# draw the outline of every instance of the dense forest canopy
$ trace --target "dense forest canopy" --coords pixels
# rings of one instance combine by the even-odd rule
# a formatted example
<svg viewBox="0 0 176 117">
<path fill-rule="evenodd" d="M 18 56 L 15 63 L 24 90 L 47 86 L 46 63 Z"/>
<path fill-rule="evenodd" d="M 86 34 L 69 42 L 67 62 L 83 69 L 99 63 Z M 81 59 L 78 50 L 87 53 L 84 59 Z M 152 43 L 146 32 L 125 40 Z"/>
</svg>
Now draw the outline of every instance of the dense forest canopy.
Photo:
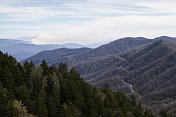
<svg viewBox="0 0 176 117">
<path fill-rule="evenodd" d="M 112 92 L 107 83 L 103 89 L 93 87 L 87 83 L 83 81 L 79 74 L 74 69 L 68 70 L 68 66 L 62 63 L 57 67 L 53 65 L 49 67 L 45 61 L 42 61 L 41 65 L 37 67 L 31 62 L 26 62 L 22 65 L 17 62 L 13 57 L 6 54 L 0 53 L 0 117 L 19 117 L 23 116 L 54 117 L 154 117 L 150 109 L 143 109 L 140 104 L 137 103 L 135 97 L 128 98 L 124 93 L 118 92 Z M 164 110 L 160 113 L 162 117 L 169 117 Z"/>
</svg>

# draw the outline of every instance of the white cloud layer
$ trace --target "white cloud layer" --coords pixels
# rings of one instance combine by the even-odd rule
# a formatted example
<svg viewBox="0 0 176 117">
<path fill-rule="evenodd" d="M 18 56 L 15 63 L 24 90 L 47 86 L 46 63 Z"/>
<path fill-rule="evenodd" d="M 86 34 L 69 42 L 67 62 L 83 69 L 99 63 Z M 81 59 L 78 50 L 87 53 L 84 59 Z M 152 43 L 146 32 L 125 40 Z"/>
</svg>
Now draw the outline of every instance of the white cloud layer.
<svg viewBox="0 0 176 117">
<path fill-rule="evenodd" d="M 13 2 L 13 0 L 8 0 L 5 2 L 0 1 L 0 30 L 1 32 L 0 37 L 7 37 L 14 38 L 24 36 L 37 36 L 37 38 L 33 39 L 33 43 L 39 44 L 52 43 L 67 43 L 71 42 L 83 44 L 89 44 L 106 42 L 114 40 L 123 37 L 130 36 L 134 37 L 138 36 L 142 36 L 150 38 L 163 35 L 171 36 L 175 36 L 176 24 L 176 6 L 175 8 L 176 1 L 172 0 L 124 0 L 98 0 L 74 1 L 68 0 L 64 2 L 60 0 L 58 1 L 54 0 L 52 1 L 46 0 L 43 4 L 42 0 L 35 0 L 32 2 L 25 0 L 14 0 L 17 2 Z"/>
</svg>

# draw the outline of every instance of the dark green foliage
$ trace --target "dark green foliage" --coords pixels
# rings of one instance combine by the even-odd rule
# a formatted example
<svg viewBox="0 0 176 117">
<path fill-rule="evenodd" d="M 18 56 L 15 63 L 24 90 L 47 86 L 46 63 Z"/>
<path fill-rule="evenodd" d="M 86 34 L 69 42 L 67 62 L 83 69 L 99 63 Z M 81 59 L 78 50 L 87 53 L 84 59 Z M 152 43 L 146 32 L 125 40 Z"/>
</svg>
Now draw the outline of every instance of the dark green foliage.
<svg viewBox="0 0 176 117">
<path fill-rule="evenodd" d="M 144 117 L 154 117 L 151 110 L 145 110 L 144 115 Z"/>
<path fill-rule="evenodd" d="M 13 105 L 13 98 L 12 100 L 11 95 L 6 91 L 8 90 L 3 89 L 0 85 L 0 117 L 20 117 L 20 115 L 17 109 L 17 107 L 16 109 Z"/>
<path fill-rule="evenodd" d="M 131 97 L 132 104 L 135 106 L 137 105 L 136 97 L 133 95 Z"/>
<path fill-rule="evenodd" d="M 14 80 L 11 73 L 9 68 L 7 67 L 9 66 L 4 66 L 4 68 L 1 68 L 1 82 L 2 82 L 4 87 L 8 88 L 9 90 L 13 90 L 14 86 Z"/>
<path fill-rule="evenodd" d="M 30 63 L 28 63 L 27 61 L 23 64 L 24 70 L 24 83 L 28 88 L 32 87 L 32 78 L 31 80 L 32 69 Z"/>
<path fill-rule="evenodd" d="M 42 69 L 43 76 L 48 75 L 49 71 L 48 65 L 47 64 L 45 60 L 44 59 L 41 63 L 41 65 L 40 65 Z"/>
<path fill-rule="evenodd" d="M 160 113 L 161 117 L 172 117 L 168 115 L 165 110 L 162 110 Z"/>
<path fill-rule="evenodd" d="M 58 67 L 58 73 L 59 71 L 62 75 L 63 79 L 65 79 L 69 77 L 68 68 L 67 64 L 61 63 L 60 63 Z"/>
<path fill-rule="evenodd" d="M 14 99 L 21 101 L 27 109 L 29 114 L 37 115 L 39 117 L 101 117 L 153 117 L 152 113 L 149 109 L 144 111 L 140 105 L 136 101 L 134 96 L 130 99 L 122 93 L 118 92 L 112 92 L 108 85 L 106 84 L 104 89 L 100 89 L 93 87 L 87 83 L 83 81 L 83 80 L 73 67 L 69 72 L 68 70 L 68 66 L 62 63 L 58 66 L 58 70 L 54 65 L 49 68 L 45 61 L 42 61 L 42 63 L 39 67 L 35 67 L 33 63 L 24 62 L 23 67 L 15 61 L 12 57 L 5 54 L 0 53 L 0 105 L 0 116 L 7 117 L 19 116 L 18 110 L 13 107 L 13 103 Z"/>
</svg>

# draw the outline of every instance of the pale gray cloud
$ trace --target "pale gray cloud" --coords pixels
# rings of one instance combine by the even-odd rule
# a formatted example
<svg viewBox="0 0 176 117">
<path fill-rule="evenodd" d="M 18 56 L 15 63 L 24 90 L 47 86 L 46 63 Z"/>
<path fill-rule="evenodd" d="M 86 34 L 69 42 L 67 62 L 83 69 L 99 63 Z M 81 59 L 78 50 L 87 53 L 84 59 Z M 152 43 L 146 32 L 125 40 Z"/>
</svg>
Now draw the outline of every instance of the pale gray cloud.
<svg viewBox="0 0 176 117">
<path fill-rule="evenodd" d="M 104 42 L 108 42 L 121 37 L 132 36 L 143 36 L 151 38 L 162 35 L 175 36 L 176 24 L 176 6 L 175 8 L 176 1 L 172 0 L 111 0 L 97 0 L 75 1 L 65 0 L 67 1 L 58 0 L 48 1 L 42 2 L 42 0 L 35 0 L 32 2 L 25 0 L 14 0 L 17 2 L 13 2 L 12 0 L 8 0 L 5 2 L 0 1 L 0 21 L 4 23 L 0 23 L 0 30 L 1 32 L 0 37 L 15 37 L 13 38 L 24 36 L 37 36 L 37 38 L 33 39 L 33 43 L 39 44 L 50 43 L 63 43 L 74 42 L 82 44 L 88 44 Z"/>
</svg>

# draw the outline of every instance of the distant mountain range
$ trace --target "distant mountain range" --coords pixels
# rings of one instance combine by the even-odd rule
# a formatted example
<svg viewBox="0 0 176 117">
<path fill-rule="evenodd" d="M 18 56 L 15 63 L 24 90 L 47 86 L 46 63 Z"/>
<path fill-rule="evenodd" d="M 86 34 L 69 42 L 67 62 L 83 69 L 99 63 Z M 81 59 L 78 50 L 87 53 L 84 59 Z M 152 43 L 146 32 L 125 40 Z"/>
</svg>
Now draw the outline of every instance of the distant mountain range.
<svg viewBox="0 0 176 117">
<path fill-rule="evenodd" d="M 62 62 L 66 62 L 70 67 L 74 66 L 76 69 L 86 81 L 97 87 L 103 87 L 107 82 L 113 91 L 122 91 L 127 94 L 131 94 L 135 95 L 138 99 L 138 101 L 145 102 L 146 104 L 142 106 L 151 107 L 153 111 L 157 112 L 163 108 L 173 115 L 176 115 L 176 76 L 176 38 L 163 36 L 153 39 L 149 39 L 141 37 L 135 38 L 129 37 L 117 40 L 105 45 L 99 47 L 94 49 L 81 49 L 74 52 L 76 50 L 65 50 L 61 49 L 41 52 L 25 60 L 31 61 L 32 60 L 37 66 L 44 58 L 49 65 L 55 64 L 57 65 Z"/>
<path fill-rule="evenodd" d="M 73 43 L 69 43 L 60 45 L 54 44 L 56 45 L 52 44 L 47 44 L 37 45 L 29 43 L 29 41 L 14 40 L 10 39 L 0 39 L 0 50 L 5 53 L 6 52 L 11 55 L 15 57 L 18 61 L 20 61 L 24 59 L 34 55 L 38 53 L 39 52 L 46 50 L 51 50 L 61 48 L 80 48 L 85 46 Z M 22 39 L 24 39 L 23 37 Z"/>
<path fill-rule="evenodd" d="M 68 56 L 72 56 L 82 52 L 86 52 L 92 49 L 88 48 L 80 48 L 74 49 L 62 48 L 58 48 L 60 49 L 50 50 L 43 51 L 31 57 L 30 57 L 27 59 L 22 60 L 21 63 L 23 63 L 27 60 L 28 61 L 33 61 L 35 65 L 39 65 L 42 61 L 42 60 L 46 60 L 46 61 L 51 63 L 51 64 L 55 62 L 57 59 L 61 59 Z"/>
<path fill-rule="evenodd" d="M 89 60 L 87 59 L 98 57 L 110 55 L 117 54 L 128 49 L 138 46 L 148 43 L 152 42 L 153 40 L 146 39 L 141 37 L 137 38 L 134 38 L 128 37 L 126 38 L 117 40 L 112 42 L 108 44 L 106 44 L 94 49 L 90 49 L 89 51 L 82 52 L 75 55 L 64 56 L 59 58 L 54 58 L 54 61 L 52 56 L 51 58 L 47 55 L 45 55 L 49 57 L 45 60 L 47 61 L 49 65 L 55 64 L 57 65 L 61 62 L 65 62 L 71 66 L 80 63 L 82 61 Z M 37 66 L 41 62 L 36 59 L 32 59 L 37 57 L 35 56 L 39 56 L 42 54 L 40 53 L 39 53 L 25 60 L 31 61 L 32 60 Z M 53 52 L 56 50 L 52 50 L 48 53 L 53 53 L 55 57 L 56 56 L 58 56 Z M 42 56 L 38 58 L 42 58 Z M 45 59 L 44 57 L 43 59 Z M 53 62 L 50 62 L 51 61 Z"/>
</svg>

